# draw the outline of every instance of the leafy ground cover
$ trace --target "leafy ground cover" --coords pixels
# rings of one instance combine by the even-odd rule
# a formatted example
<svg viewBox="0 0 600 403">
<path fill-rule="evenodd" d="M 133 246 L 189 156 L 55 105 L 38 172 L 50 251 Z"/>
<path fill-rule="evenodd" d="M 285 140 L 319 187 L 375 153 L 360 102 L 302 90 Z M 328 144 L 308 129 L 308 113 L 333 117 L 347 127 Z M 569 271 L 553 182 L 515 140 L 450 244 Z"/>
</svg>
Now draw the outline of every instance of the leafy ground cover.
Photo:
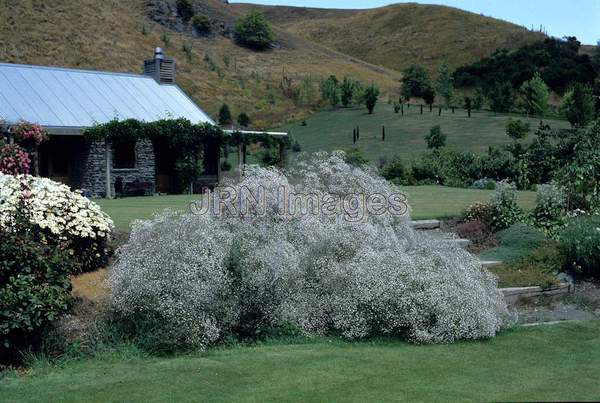
<svg viewBox="0 0 600 403">
<path fill-rule="evenodd" d="M 459 215 L 466 206 L 477 201 L 488 201 L 494 191 L 488 190 L 466 189 L 430 185 L 426 186 L 402 186 L 402 191 L 406 193 L 409 205 L 413 208 L 411 216 L 415 219 L 440 218 Z M 154 214 L 168 208 L 178 210 L 188 208 L 190 202 L 197 199 L 198 195 L 171 195 L 155 197 L 135 197 L 119 199 L 100 199 L 96 201 L 106 213 L 110 215 L 118 229 L 127 230 L 132 220 L 150 218 Z M 522 191 L 518 193 L 519 202 L 523 208 L 528 210 L 534 207 L 535 199 L 535 192 Z"/>
<path fill-rule="evenodd" d="M 480 254 L 481 257 L 487 260 L 499 260 L 508 263 L 513 262 L 524 257 L 530 252 L 541 245 L 544 241 L 545 237 L 540 231 L 524 224 L 516 224 L 508 228 L 497 233 L 496 236 L 499 242 L 498 246 L 490 249 Z"/>
<path fill-rule="evenodd" d="M 426 150 L 425 136 L 433 126 L 440 125 L 443 133 L 447 135 L 447 147 L 451 149 L 479 153 L 487 152 L 489 146 L 499 146 L 509 144 L 512 140 L 505 134 L 505 127 L 510 115 L 493 113 L 485 111 L 472 113 L 472 117 L 468 119 L 466 110 L 456 109 L 453 115 L 450 110 L 444 110 L 440 117 L 436 108 L 430 113 L 428 107 L 424 107 L 424 111 L 421 116 L 419 106 L 404 107 L 404 115 L 394 113 L 393 106 L 380 100 L 373 115 L 369 115 L 365 108 L 343 108 L 318 112 L 306 120 L 306 126 L 296 123 L 284 126 L 280 129 L 289 131 L 300 144 L 303 151 L 309 152 L 351 148 L 353 144 L 352 129 L 358 126 L 360 130 L 360 139 L 355 143 L 368 159 L 376 163 L 382 157 L 389 158 L 398 155 L 407 163 Z M 554 129 L 569 127 L 569 123 L 563 120 L 543 119 Z M 527 118 L 520 115 L 511 116 L 529 122 L 533 133 L 539 122 L 539 118 Z M 385 125 L 385 141 L 382 141 L 382 125 Z"/>
<path fill-rule="evenodd" d="M 600 320 L 523 328 L 506 331 L 494 339 L 477 342 L 464 342 L 447 345 L 412 345 L 396 341 L 381 341 L 349 343 L 333 339 L 316 339 L 295 344 L 280 343 L 216 349 L 203 353 L 173 357 L 152 357 L 131 351 L 101 354 L 96 357 L 73 361 L 54 366 L 39 362 L 24 374 L 7 373 L 0 381 L 0 402 L 49 401 L 188 401 L 195 400 L 218 401 L 387 401 L 391 400 L 432 401 L 596 400 L 600 398 L 600 384 L 596 381 L 600 368 Z"/>
<path fill-rule="evenodd" d="M 564 259 L 560 252 L 557 244 L 547 240 L 542 232 L 525 224 L 518 223 L 495 234 L 500 244 L 481 253 L 480 257 L 485 260 L 496 260 L 503 261 L 502 265 L 490 268 L 490 270 L 498 277 L 498 287 L 514 287 L 539 286 L 546 288 L 558 285 L 559 281 L 556 273 L 564 267 Z"/>
</svg>

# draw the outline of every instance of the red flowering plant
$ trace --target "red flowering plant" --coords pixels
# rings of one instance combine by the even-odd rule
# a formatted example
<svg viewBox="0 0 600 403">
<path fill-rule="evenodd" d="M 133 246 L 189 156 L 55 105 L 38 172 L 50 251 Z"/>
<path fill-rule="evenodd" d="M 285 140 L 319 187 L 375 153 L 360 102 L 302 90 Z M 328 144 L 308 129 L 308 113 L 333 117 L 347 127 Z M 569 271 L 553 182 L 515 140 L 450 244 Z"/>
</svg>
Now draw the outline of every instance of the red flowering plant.
<svg viewBox="0 0 600 403">
<path fill-rule="evenodd" d="M 14 175 L 29 173 L 31 161 L 27 152 L 17 144 L 5 144 L 0 140 L 0 172 L 2 173 Z"/>
<path fill-rule="evenodd" d="M 25 122 L 21 122 L 11 127 L 10 131 L 14 137 L 16 142 L 17 142 L 27 149 L 31 150 L 35 147 L 40 145 L 44 141 L 48 139 L 48 135 L 46 131 L 41 126 L 37 124 L 33 124 Z"/>
</svg>

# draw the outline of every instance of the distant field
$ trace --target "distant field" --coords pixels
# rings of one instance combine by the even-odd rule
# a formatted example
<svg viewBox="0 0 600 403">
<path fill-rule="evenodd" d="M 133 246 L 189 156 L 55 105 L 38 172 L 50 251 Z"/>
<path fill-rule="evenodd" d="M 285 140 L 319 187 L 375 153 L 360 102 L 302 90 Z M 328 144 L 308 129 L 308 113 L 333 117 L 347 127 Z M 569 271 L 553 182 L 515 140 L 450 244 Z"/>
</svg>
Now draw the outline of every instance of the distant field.
<svg viewBox="0 0 600 403">
<path fill-rule="evenodd" d="M 492 112 L 473 112 L 470 120 L 465 110 L 457 109 L 453 115 L 450 110 L 443 110 L 440 117 L 436 108 L 431 113 L 426 106 L 421 116 L 419 106 L 404 107 L 404 115 L 394 113 L 392 105 L 380 101 L 372 115 L 367 114 L 366 108 L 343 108 L 319 112 L 306 119 L 307 126 L 301 126 L 300 122 L 284 126 L 280 129 L 288 130 L 299 142 L 303 151 L 312 152 L 321 150 L 348 149 L 352 147 L 352 132 L 354 127 L 360 126 L 360 138 L 356 146 L 361 149 L 369 159 L 376 162 L 380 157 L 391 157 L 398 154 L 408 162 L 427 149 L 424 138 L 432 126 L 439 124 L 447 137 L 447 147 L 454 149 L 483 153 L 487 151 L 489 146 L 497 146 L 507 144 L 511 141 L 505 133 L 505 125 L 510 116 L 502 114 L 497 115 Z M 570 125 L 565 120 L 543 119 L 554 128 L 566 128 Z M 518 117 L 531 123 L 531 133 L 526 141 L 532 138 L 533 134 L 539 123 L 540 118 L 524 118 Z M 385 143 L 381 139 L 382 125 L 385 125 L 386 133 Z"/>
</svg>

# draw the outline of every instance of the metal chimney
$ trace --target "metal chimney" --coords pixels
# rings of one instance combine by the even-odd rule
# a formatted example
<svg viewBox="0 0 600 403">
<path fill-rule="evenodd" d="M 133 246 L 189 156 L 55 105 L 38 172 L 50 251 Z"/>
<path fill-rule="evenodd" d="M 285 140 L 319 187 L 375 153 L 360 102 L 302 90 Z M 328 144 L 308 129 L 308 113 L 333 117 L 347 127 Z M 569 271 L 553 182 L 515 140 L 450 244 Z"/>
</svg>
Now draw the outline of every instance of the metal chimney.
<svg viewBox="0 0 600 403">
<path fill-rule="evenodd" d="M 144 60 L 144 74 L 152 77 L 160 84 L 170 84 L 175 83 L 176 68 L 175 61 L 171 58 L 165 58 L 163 52 L 162 48 L 156 46 L 153 59 Z"/>
</svg>

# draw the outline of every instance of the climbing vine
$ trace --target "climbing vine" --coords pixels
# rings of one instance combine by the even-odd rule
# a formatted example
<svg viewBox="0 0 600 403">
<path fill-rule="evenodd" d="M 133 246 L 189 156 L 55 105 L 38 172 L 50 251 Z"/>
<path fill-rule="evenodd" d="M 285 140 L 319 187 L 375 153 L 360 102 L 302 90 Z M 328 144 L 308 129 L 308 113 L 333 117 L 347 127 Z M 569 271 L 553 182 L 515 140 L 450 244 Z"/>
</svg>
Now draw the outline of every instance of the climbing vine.
<svg viewBox="0 0 600 403">
<path fill-rule="evenodd" d="M 233 146 L 259 143 L 265 149 L 278 147 L 282 144 L 286 149 L 291 145 L 287 136 L 274 137 L 266 133 L 249 133 L 235 132 L 230 134 L 224 133 L 222 129 L 217 126 L 207 123 L 193 124 L 185 119 L 168 119 L 151 122 L 144 122 L 132 119 L 126 120 L 115 120 L 86 129 L 84 136 L 90 140 L 107 140 L 113 143 L 145 139 L 152 140 L 165 139 L 174 147 L 195 151 L 200 150 L 202 146 L 210 144 L 222 146 L 229 145 Z"/>
</svg>

